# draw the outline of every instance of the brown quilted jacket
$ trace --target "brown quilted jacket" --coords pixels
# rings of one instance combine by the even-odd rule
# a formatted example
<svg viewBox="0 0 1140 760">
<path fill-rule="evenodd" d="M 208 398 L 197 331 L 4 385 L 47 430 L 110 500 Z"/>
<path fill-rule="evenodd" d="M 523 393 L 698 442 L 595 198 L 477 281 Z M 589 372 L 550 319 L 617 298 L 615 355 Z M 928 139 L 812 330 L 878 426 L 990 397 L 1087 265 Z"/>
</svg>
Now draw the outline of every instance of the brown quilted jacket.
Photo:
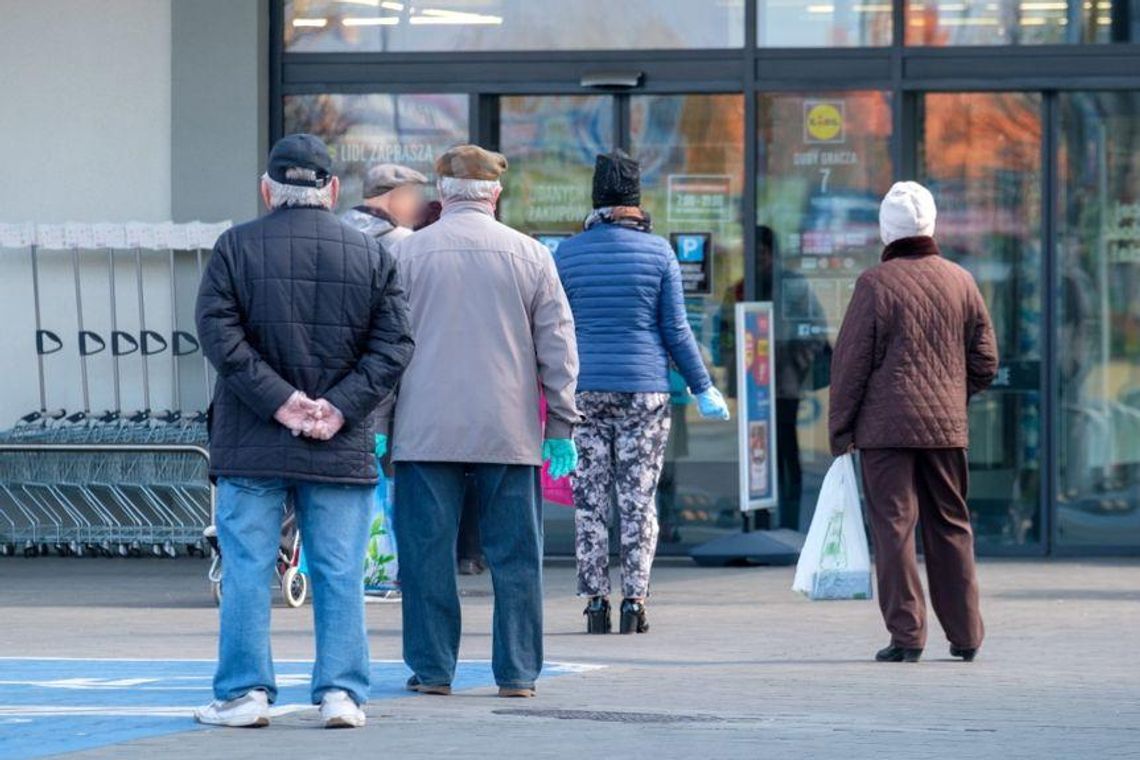
<svg viewBox="0 0 1140 760">
<path fill-rule="evenodd" d="M 987 388 L 997 373 L 998 353 L 991 321 L 982 297 L 971 275 L 959 266 L 942 258 L 933 237 L 911 237 L 896 241 L 883 250 L 882 263 L 864 272 L 859 279 L 833 351 L 829 419 L 830 446 L 834 455 L 842 454 L 852 445 L 862 449 L 899 448 L 965 448 L 968 444 L 967 402 L 971 396 Z"/>
</svg>

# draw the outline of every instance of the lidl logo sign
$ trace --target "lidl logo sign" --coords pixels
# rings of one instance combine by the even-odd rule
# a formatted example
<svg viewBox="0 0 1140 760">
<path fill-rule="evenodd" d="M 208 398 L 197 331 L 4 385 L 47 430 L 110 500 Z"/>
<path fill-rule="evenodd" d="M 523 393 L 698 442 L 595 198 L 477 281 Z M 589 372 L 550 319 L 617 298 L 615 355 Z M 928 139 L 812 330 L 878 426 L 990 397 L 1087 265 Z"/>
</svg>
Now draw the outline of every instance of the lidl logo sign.
<svg viewBox="0 0 1140 760">
<path fill-rule="evenodd" d="M 804 102 L 804 138 L 806 143 L 845 143 L 845 105 L 843 101 L 830 101 L 808 100 Z"/>
</svg>

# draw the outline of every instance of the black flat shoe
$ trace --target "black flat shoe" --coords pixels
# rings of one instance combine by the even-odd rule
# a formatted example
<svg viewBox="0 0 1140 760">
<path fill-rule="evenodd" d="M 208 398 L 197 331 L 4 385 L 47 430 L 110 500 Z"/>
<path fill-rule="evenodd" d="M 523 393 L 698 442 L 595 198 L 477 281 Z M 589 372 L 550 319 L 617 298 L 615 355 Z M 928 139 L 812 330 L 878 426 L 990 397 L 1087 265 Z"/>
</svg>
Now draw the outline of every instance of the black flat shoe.
<svg viewBox="0 0 1140 760">
<path fill-rule="evenodd" d="M 647 633 L 649 629 L 645 607 L 644 603 L 628 599 L 624 599 L 621 607 L 620 634 Z"/>
<path fill-rule="evenodd" d="M 923 652 L 922 648 L 907 648 L 891 645 L 876 652 L 875 660 L 879 662 L 900 662 L 915 663 L 919 661 Z"/>
<path fill-rule="evenodd" d="M 952 657 L 959 658 L 966 662 L 971 662 L 975 659 L 978 649 L 976 648 L 966 648 L 951 646 L 949 651 Z"/>
<path fill-rule="evenodd" d="M 587 619 L 587 634 L 608 634 L 612 631 L 611 610 L 609 601 L 606 597 L 596 596 L 591 598 L 584 612 Z"/>
</svg>

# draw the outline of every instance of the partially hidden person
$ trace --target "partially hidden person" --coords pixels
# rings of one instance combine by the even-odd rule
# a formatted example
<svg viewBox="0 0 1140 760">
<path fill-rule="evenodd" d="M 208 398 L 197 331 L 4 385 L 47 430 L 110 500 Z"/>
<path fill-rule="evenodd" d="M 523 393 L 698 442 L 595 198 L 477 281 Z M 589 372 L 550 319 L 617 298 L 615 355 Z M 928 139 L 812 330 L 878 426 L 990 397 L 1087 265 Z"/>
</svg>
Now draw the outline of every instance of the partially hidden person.
<svg viewBox="0 0 1140 760">
<path fill-rule="evenodd" d="M 406 304 L 391 256 L 372 238 L 344 224 L 332 212 L 339 190 L 324 142 L 310 134 L 294 134 L 274 144 L 260 190 L 269 214 L 228 230 L 218 239 L 202 280 L 196 306 L 197 329 L 203 350 L 218 374 L 209 417 L 210 474 L 217 482 L 215 525 L 226 568 L 222 580 L 218 661 L 213 681 L 214 701 L 194 713 L 200 723 L 224 726 L 265 726 L 277 691 L 270 645 L 270 592 L 284 504 L 289 498 L 296 509 L 313 589 L 317 649 L 310 694 L 326 727 L 359 727 L 366 723 L 361 707 L 369 697 L 370 670 L 363 601 L 363 565 L 378 463 L 373 451 L 376 407 L 396 386 L 414 351 Z"/>
<path fill-rule="evenodd" d="M 968 481 L 968 401 L 990 385 L 998 369 L 998 349 L 989 313 L 974 279 L 966 270 L 942 257 L 935 237 L 936 206 L 930 191 L 916 182 L 897 182 L 880 204 L 882 262 L 860 275 L 836 343 L 832 362 L 829 424 L 830 444 L 833 455 L 859 450 L 872 534 L 880 607 L 891 641 L 875 655 L 878 661 L 917 662 L 927 642 L 926 604 L 916 558 L 915 529 L 919 524 L 933 608 L 949 641 L 951 655 L 972 662 L 984 638 L 967 493 Z"/>
<path fill-rule="evenodd" d="M 413 169 L 398 164 L 380 163 L 369 166 L 364 177 L 362 191 L 362 203 L 343 213 L 341 218 L 349 224 L 376 239 L 382 247 L 390 252 L 395 244 L 408 237 L 424 218 L 427 203 L 422 189 L 429 184 L 428 177 Z"/>
</svg>

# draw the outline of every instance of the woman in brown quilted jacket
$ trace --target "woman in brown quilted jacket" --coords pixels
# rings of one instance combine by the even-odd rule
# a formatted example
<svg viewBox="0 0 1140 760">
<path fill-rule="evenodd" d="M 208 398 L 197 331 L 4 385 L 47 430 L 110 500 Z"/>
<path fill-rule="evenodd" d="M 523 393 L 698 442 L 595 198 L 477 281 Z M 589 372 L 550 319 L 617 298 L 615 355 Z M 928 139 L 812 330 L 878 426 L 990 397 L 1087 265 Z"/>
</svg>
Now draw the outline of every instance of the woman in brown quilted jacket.
<svg viewBox="0 0 1140 760">
<path fill-rule="evenodd" d="M 979 607 L 972 532 L 967 505 L 968 400 L 989 386 L 997 371 L 998 353 L 991 321 L 982 297 L 970 273 L 943 258 L 933 236 L 936 210 L 930 191 L 915 182 L 897 182 L 880 205 L 883 262 L 860 275 L 833 353 L 829 432 L 833 455 L 859 450 L 875 551 L 880 608 L 892 640 L 875 656 L 878 661 L 917 662 L 926 643 L 926 603 L 918 571 L 914 534 L 920 521 L 932 606 L 949 640 L 951 655 L 970 662 L 983 641 L 984 630 Z"/>
</svg>

